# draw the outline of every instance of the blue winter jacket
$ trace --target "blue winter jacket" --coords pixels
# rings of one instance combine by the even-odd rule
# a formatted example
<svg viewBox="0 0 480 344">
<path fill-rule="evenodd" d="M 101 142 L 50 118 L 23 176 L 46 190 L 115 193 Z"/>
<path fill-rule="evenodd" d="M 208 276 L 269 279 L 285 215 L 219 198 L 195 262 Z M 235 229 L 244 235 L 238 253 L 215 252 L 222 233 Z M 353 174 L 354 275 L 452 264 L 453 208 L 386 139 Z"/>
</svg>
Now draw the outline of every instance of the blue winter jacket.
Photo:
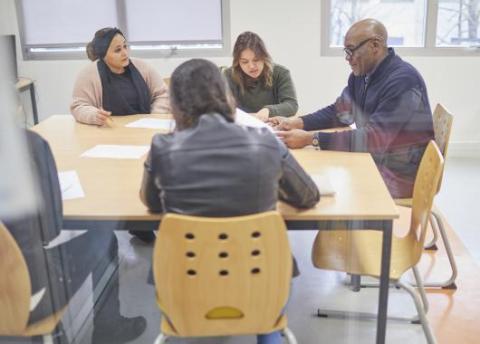
<svg viewBox="0 0 480 344">
<path fill-rule="evenodd" d="M 316 130 L 355 124 L 355 130 L 330 133 L 316 133 L 321 149 L 331 150 L 365 152 L 371 153 L 392 196 L 398 198 L 412 197 L 414 180 L 424 150 L 429 141 L 434 138 L 432 116 L 424 80 L 416 69 L 396 55 L 393 49 L 389 48 L 387 56 L 369 77 L 350 75 L 347 86 L 334 104 L 302 117 L 305 130 Z"/>
</svg>

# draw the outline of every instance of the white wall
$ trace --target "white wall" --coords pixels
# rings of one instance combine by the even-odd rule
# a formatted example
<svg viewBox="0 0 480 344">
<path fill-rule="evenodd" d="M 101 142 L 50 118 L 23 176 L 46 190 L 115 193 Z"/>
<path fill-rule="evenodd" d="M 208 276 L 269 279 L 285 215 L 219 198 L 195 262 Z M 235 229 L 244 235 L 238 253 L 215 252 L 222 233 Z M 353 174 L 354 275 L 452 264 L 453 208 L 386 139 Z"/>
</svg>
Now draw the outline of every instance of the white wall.
<svg viewBox="0 0 480 344">
<path fill-rule="evenodd" d="M 291 1 L 283 0 L 244 0 L 240 1 L 230 0 L 232 45 L 239 33 L 246 30 L 255 31 L 262 37 L 275 61 L 288 67 L 291 71 L 297 90 L 301 113 L 306 113 L 317 109 L 333 101 L 345 85 L 350 69 L 342 57 L 320 57 L 320 1 L 314 0 Z M 476 119 L 480 117 L 480 96 L 478 90 L 480 82 L 480 57 L 420 57 L 402 56 L 420 71 L 426 82 L 432 107 L 438 102 L 442 102 L 455 116 L 450 154 L 468 151 L 480 151 L 480 127 Z M 40 117 L 45 118 L 52 114 L 67 113 L 74 80 L 79 70 L 89 62 L 85 59 L 76 61 L 19 61 L 20 75 L 36 79 Z M 0 0 L 0 23 L 4 22 L 2 26 L 9 25 L 12 32 L 17 32 L 14 0 Z M 169 75 L 177 65 L 185 60 L 176 58 L 149 59 L 162 75 Z M 220 65 L 227 65 L 232 60 L 228 57 L 211 59 Z"/>
</svg>

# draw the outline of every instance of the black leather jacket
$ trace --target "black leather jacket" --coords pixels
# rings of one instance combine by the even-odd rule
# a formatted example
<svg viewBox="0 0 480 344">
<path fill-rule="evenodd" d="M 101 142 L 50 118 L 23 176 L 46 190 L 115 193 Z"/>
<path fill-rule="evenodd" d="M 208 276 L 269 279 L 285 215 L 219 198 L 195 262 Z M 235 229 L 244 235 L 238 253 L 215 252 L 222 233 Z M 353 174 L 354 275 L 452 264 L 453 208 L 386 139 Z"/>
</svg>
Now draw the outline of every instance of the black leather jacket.
<svg viewBox="0 0 480 344">
<path fill-rule="evenodd" d="M 314 206 L 319 200 L 320 196 L 316 185 L 285 147 L 268 129 L 250 128 L 231 123 L 218 114 L 209 114 L 201 116 L 197 126 L 167 135 L 158 134 L 153 137 L 150 153 L 145 163 L 145 168 L 141 191 L 142 201 L 153 211 L 217 217 L 246 215 L 275 209 L 277 200 L 280 199 L 293 206 L 300 208 L 308 208 Z"/>
</svg>

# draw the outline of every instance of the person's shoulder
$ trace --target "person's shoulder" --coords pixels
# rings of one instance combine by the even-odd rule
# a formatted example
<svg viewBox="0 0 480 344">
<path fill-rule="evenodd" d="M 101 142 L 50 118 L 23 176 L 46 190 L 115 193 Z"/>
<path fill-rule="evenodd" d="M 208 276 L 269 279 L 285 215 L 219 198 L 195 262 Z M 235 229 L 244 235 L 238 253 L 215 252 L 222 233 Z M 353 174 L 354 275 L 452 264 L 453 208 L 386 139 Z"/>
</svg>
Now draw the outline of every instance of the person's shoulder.
<svg viewBox="0 0 480 344">
<path fill-rule="evenodd" d="M 289 69 L 282 65 L 274 63 L 273 66 L 273 74 L 274 78 L 277 77 L 281 77 L 287 75 L 291 74 L 290 73 Z"/>
<path fill-rule="evenodd" d="M 235 122 L 226 121 L 220 114 L 213 114 L 211 115 L 205 115 L 201 117 L 199 127 L 207 128 L 220 138 L 222 136 L 233 138 L 237 138 L 241 140 L 248 139 L 252 141 L 265 142 L 269 142 L 272 138 L 275 139 L 275 136 L 268 127 L 252 126 L 246 125 L 242 123 L 244 121 Z M 245 114 L 246 117 L 251 115 Z"/>
<path fill-rule="evenodd" d="M 92 75 L 94 75 L 98 73 L 98 67 L 97 69 L 98 60 L 92 62 L 90 62 L 81 69 L 78 76 L 81 77 L 88 77 Z"/>
<path fill-rule="evenodd" d="M 392 81 L 408 84 L 415 84 L 419 82 L 423 82 L 423 78 L 417 69 L 413 65 L 396 55 L 392 64 L 392 67 L 389 73 L 387 73 Z"/>
<path fill-rule="evenodd" d="M 136 58 L 130 58 L 131 63 L 143 74 L 144 73 L 149 73 L 156 72 L 155 68 L 148 62 L 142 59 Z"/>
<path fill-rule="evenodd" d="M 275 135 L 269 128 L 265 127 L 253 127 L 236 125 L 246 131 L 251 139 L 262 145 L 268 146 L 273 148 L 277 148 L 279 140 Z"/>
<path fill-rule="evenodd" d="M 231 81 L 233 72 L 233 68 L 231 65 L 230 67 L 226 66 L 220 66 L 219 68 L 221 72 L 227 79 L 227 80 Z"/>
<path fill-rule="evenodd" d="M 232 66 L 228 66 L 222 65 L 224 66 L 219 66 L 220 71 L 225 74 L 230 74 L 231 76 L 233 69 L 233 67 Z"/>
<path fill-rule="evenodd" d="M 37 133 L 30 130 L 24 130 L 25 135 L 26 139 L 27 147 L 31 161 L 34 161 L 37 167 L 39 173 L 45 173 L 45 170 L 52 167 L 45 167 L 47 166 L 51 166 L 53 160 L 53 166 L 55 166 L 53 154 L 51 150 L 50 146 L 47 140 Z"/>
<path fill-rule="evenodd" d="M 273 72 L 276 73 L 288 73 L 289 71 L 290 70 L 286 67 L 280 64 L 274 63 L 273 66 Z"/>
<path fill-rule="evenodd" d="M 280 82 L 285 81 L 291 80 L 291 77 L 289 69 L 282 65 L 278 64 L 274 64 L 273 66 L 272 75 L 273 83 L 275 84 Z"/>
<path fill-rule="evenodd" d="M 239 85 L 234 81 L 233 76 L 233 67 L 229 66 L 231 67 L 219 67 L 221 72 L 226 80 L 231 90 L 234 94 L 237 94 L 239 91 Z"/>
<path fill-rule="evenodd" d="M 48 142 L 41 136 L 37 133 L 33 131 L 29 130 L 24 130 L 27 141 L 27 143 L 30 148 L 37 147 L 41 145 L 48 145 Z"/>
<path fill-rule="evenodd" d="M 175 134 L 176 133 L 170 133 L 166 134 L 160 133 L 156 133 L 152 138 L 152 146 L 156 146 L 161 147 L 166 145 L 171 144 L 172 141 Z"/>
<path fill-rule="evenodd" d="M 151 67 L 151 65 L 149 63 L 142 59 L 136 58 L 130 58 L 131 63 L 137 68 L 140 69 L 150 69 Z"/>
<path fill-rule="evenodd" d="M 393 74 L 396 76 L 402 75 L 405 76 L 412 76 L 419 75 L 419 73 L 415 67 L 401 57 L 400 55 L 394 54 L 387 57 L 390 60 L 386 66 L 387 74 Z"/>
<path fill-rule="evenodd" d="M 280 155 L 278 156 L 284 156 L 288 151 L 288 149 L 282 141 L 268 128 L 264 127 L 265 128 L 250 128 L 254 130 L 255 134 L 258 139 L 258 143 L 263 146 L 270 151 L 275 153 Z"/>
<path fill-rule="evenodd" d="M 163 134 L 157 133 L 159 134 L 155 134 L 152 138 L 151 147 L 151 153 L 154 155 L 161 155 L 169 151 L 174 142 L 175 133 Z"/>
</svg>

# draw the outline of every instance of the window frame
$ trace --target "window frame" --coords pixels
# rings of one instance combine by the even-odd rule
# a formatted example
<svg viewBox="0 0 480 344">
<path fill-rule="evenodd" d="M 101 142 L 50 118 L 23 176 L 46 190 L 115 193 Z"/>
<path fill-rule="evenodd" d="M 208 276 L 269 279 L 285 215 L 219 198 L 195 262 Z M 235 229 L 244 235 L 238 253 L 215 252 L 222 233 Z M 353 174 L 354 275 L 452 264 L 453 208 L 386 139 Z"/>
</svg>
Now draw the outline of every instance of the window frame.
<svg viewBox="0 0 480 344">
<path fill-rule="evenodd" d="M 230 30 L 231 23 L 230 18 L 230 0 L 220 0 L 221 6 L 221 15 L 222 39 L 220 44 L 218 41 L 192 41 L 164 42 L 160 41 L 150 42 L 145 41 L 139 42 L 129 43 L 131 54 L 132 56 L 144 58 L 168 58 L 173 57 L 177 58 L 202 57 L 223 57 L 230 56 L 231 35 Z M 85 47 L 86 43 L 78 43 L 39 45 L 28 45 L 25 43 L 24 20 L 23 8 L 22 7 L 21 0 L 15 1 L 20 42 L 22 54 L 24 60 L 76 60 L 86 58 Z M 118 26 L 125 34 L 128 38 L 128 33 L 126 29 L 127 24 L 126 4 L 124 0 L 116 0 Z M 45 48 L 45 51 L 31 51 L 32 48 Z M 201 45 L 213 45 L 210 47 L 201 47 Z M 218 47 L 214 47 L 213 44 L 218 44 Z"/>
<path fill-rule="evenodd" d="M 438 0 L 427 0 L 425 31 L 425 42 L 423 47 L 394 47 L 395 51 L 401 55 L 408 56 L 478 56 L 480 53 L 480 46 L 474 47 L 435 47 L 436 42 L 438 7 L 439 3 Z M 343 47 L 330 47 L 330 20 L 331 0 L 321 1 L 321 56 L 344 56 Z"/>
</svg>

